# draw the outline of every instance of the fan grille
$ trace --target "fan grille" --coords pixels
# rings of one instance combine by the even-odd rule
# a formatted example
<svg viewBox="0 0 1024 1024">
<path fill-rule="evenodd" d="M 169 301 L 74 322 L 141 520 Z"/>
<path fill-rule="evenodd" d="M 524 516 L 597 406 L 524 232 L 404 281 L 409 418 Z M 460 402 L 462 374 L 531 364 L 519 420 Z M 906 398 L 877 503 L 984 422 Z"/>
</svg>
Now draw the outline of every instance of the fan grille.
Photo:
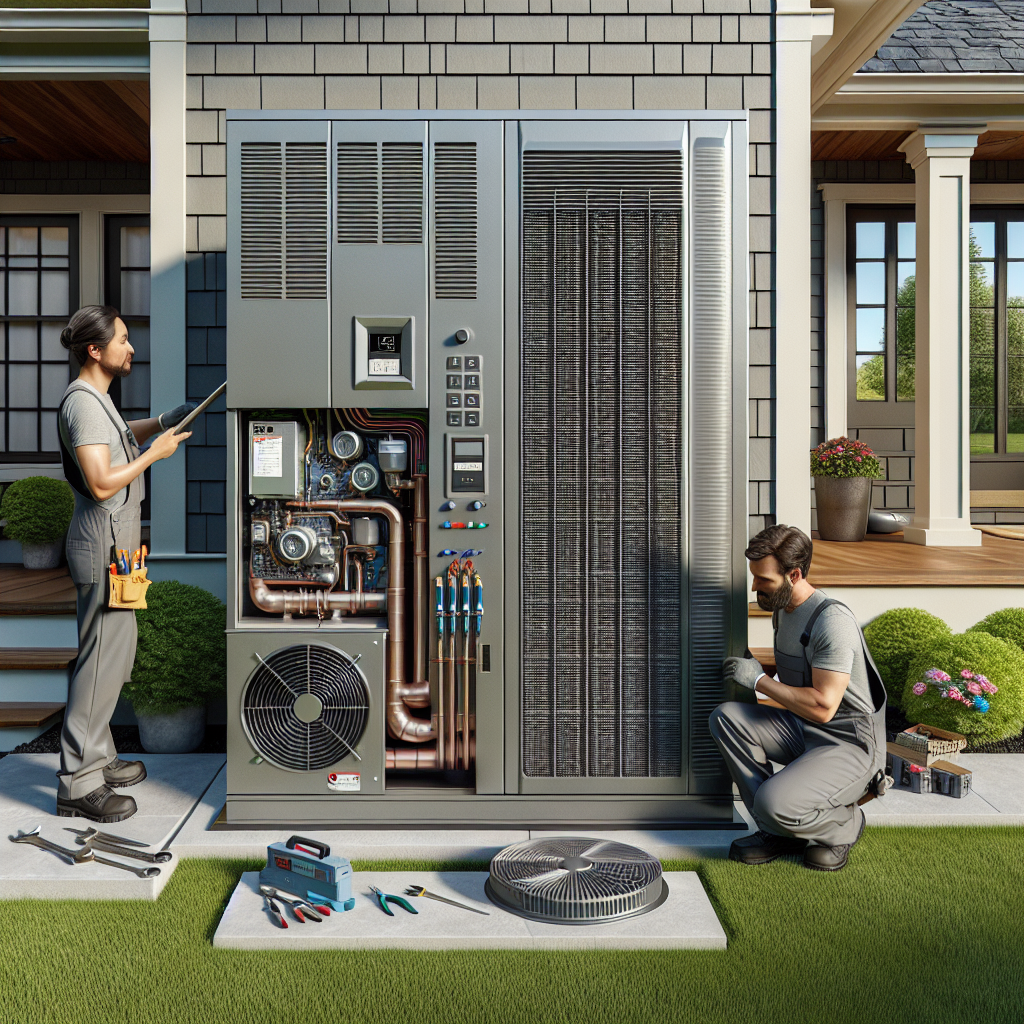
<svg viewBox="0 0 1024 1024">
<path fill-rule="evenodd" d="M 640 849 L 620 843 L 579 837 L 558 837 L 523 842 L 504 849 L 492 859 L 486 890 L 489 896 L 498 905 L 527 917 L 568 924 L 592 924 L 616 920 L 648 912 L 658 906 L 667 895 L 659 861 Z"/>
<path fill-rule="evenodd" d="M 281 768 L 294 771 L 309 771 L 326 768 L 353 754 L 366 728 L 369 711 L 369 688 L 366 678 L 349 655 L 331 646 L 318 644 L 283 647 L 262 660 L 249 678 L 242 695 L 242 725 L 257 754 Z"/>
</svg>

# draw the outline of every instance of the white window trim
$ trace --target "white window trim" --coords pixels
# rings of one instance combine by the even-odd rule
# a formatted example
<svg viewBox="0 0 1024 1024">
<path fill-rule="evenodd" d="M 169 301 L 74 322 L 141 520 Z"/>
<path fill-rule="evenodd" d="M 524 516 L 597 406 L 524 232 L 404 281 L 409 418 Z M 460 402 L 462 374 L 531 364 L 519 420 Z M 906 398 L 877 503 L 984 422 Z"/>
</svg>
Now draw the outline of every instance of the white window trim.
<svg viewBox="0 0 1024 1024">
<path fill-rule="evenodd" d="M 824 276 L 825 328 L 825 404 L 824 425 L 826 438 L 844 436 L 847 432 L 847 327 L 846 204 L 897 204 L 914 205 L 916 192 L 915 183 L 824 183 L 817 188 L 823 195 L 825 210 L 824 246 L 825 269 Z M 971 185 L 970 200 L 971 204 L 998 203 L 1020 203 L 1020 183 L 978 183 Z"/>
</svg>

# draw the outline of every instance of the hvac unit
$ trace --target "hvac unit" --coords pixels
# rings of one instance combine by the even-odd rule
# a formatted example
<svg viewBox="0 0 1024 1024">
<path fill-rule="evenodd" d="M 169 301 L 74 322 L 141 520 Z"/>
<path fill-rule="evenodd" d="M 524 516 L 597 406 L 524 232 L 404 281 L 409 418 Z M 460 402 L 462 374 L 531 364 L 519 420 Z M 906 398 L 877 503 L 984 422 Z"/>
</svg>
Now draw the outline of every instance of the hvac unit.
<svg viewBox="0 0 1024 1024">
<path fill-rule="evenodd" d="M 707 729 L 707 715 L 722 699 L 721 660 L 745 647 L 746 413 L 745 121 L 707 118 L 610 121 L 394 113 L 387 119 L 229 111 L 228 443 L 230 452 L 229 677 L 228 821 L 239 824 L 507 823 L 731 822 L 731 786 Z M 359 790 L 338 784 L 356 772 Z"/>
</svg>

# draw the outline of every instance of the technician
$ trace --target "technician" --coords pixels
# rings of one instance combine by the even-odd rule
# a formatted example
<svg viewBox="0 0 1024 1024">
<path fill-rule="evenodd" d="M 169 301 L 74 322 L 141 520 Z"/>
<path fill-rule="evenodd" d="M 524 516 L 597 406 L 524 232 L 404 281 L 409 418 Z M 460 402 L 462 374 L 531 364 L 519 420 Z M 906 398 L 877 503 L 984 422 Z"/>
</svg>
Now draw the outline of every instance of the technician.
<svg viewBox="0 0 1024 1024">
<path fill-rule="evenodd" d="M 729 858 L 748 864 L 765 864 L 785 854 L 802 852 L 806 868 L 835 872 L 846 865 L 850 848 L 859 840 L 866 820 L 858 801 L 885 792 L 885 691 L 852 611 L 807 582 L 813 542 L 798 528 L 776 524 L 755 536 L 746 551 L 759 607 L 773 613 L 774 643 L 778 679 L 770 678 L 753 658 L 727 658 L 724 664 L 724 678 L 756 692 L 757 703 L 727 702 L 713 710 L 709 728 L 745 804 L 759 828 L 755 834 L 732 842 Z M 785 765 L 776 774 L 770 762 Z"/>
<path fill-rule="evenodd" d="M 129 558 L 140 546 L 143 471 L 155 462 L 173 454 L 190 433 L 175 435 L 173 429 L 195 405 L 188 403 L 158 417 L 124 423 L 107 391 L 113 379 L 130 375 L 133 351 L 126 326 L 112 306 L 85 306 L 77 311 L 61 334 L 61 344 L 72 353 L 82 370 L 62 397 L 58 418 L 63 469 L 77 496 L 66 548 L 70 574 L 76 586 L 79 654 L 70 689 L 61 738 L 61 768 L 58 774 L 57 815 L 80 816 L 99 822 L 116 822 L 132 816 L 137 808 L 133 798 L 113 792 L 112 787 L 132 786 L 147 778 L 142 761 L 121 761 L 108 726 L 124 681 L 129 680 L 135 657 L 137 632 L 134 610 L 108 608 L 111 549 L 129 551 Z M 139 444 L 160 433 L 148 450 L 140 453 Z"/>
</svg>

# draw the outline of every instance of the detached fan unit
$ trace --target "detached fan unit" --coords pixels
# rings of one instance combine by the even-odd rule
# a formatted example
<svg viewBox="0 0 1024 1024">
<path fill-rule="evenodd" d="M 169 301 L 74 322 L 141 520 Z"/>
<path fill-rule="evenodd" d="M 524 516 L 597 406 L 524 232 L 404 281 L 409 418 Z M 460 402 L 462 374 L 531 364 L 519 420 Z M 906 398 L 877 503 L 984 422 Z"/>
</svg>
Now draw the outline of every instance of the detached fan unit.
<svg viewBox="0 0 1024 1024">
<path fill-rule="evenodd" d="M 277 650 L 260 662 L 247 683 L 242 698 L 242 725 L 253 746 L 261 756 L 280 768 L 303 772 L 327 768 L 351 755 L 355 761 L 360 760 L 356 749 L 368 723 L 371 692 L 366 678 L 349 655 L 329 645 L 293 645 Z"/>
</svg>

